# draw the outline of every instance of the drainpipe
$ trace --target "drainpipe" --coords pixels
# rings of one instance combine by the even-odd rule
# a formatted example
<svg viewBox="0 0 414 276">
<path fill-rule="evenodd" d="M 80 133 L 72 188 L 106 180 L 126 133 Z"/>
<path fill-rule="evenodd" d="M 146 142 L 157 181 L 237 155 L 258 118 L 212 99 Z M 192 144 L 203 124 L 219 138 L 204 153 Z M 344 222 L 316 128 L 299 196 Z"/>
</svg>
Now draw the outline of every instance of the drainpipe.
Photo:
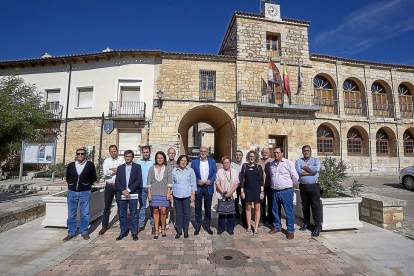
<svg viewBox="0 0 414 276">
<path fill-rule="evenodd" d="M 340 88 L 339 90 L 340 83 L 339 85 L 338 68 L 338 62 L 335 63 L 336 73 L 336 83 L 337 81 L 336 88 L 336 97 L 337 101 L 336 102 L 338 110 L 339 122 L 339 134 L 340 152 L 340 157 L 341 161 L 343 160 L 343 156 L 342 141 L 343 143 L 342 134 L 342 126 L 341 111 L 339 98 Z"/>
<path fill-rule="evenodd" d="M 392 69 L 390 69 L 391 83 L 392 94 L 393 110 L 394 120 L 397 121 L 397 117 L 396 106 L 394 95 L 395 91 L 394 89 L 393 78 Z M 396 141 L 397 149 L 398 167 L 398 171 L 400 171 L 401 163 L 399 151 L 399 141 L 398 124 L 396 124 Z"/>
<path fill-rule="evenodd" d="M 72 64 L 67 62 L 64 58 L 63 61 L 65 64 L 69 65 L 69 69 L 68 86 L 67 95 L 66 108 L 65 127 L 64 143 L 63 154 L 63 163 L 65 164 L 66 149 L 67 139 L 67 134 L 68 118 L 69 102 L 70 96 L 71 78 L 72 68 Z"/>
<path fill-rule="evenodd" d="M 369 139 L 368 137 L 369 149 L 370 165 L 370 169 L 371 173 L 373 170 L 372 151 L 372 145 L 371 128 L 370 109 L 368 103 L 367 83 L 366 74 L 366 66 L 364 66 L 364 73 L 365 91 L 365 98 L 366 106 L 368 121 L 369 128 L 368 131 Z"/>
</svg>

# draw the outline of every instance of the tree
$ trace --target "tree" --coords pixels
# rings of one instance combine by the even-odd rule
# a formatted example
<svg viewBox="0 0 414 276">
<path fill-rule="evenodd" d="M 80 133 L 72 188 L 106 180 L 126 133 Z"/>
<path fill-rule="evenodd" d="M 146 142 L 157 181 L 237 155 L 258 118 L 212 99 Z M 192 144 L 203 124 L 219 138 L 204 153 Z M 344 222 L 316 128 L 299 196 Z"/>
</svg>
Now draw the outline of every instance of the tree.
<svg viewBox="0 0 414 276">
<path fill-rule="evenodd" d="M 34 142 L 39 138 L 40 130 L 46 126 L 52 117 L 51 113 L 47 112 L 43 104 L 43 99 L 41 94 L 37 89 L 35 85 L 26 83 L 19 75 L 15 74 L 0 79 L 0 160 L 4 166 L 3 161 L 7 158 L 7 154 L 11 151 L 20 149 L 22 140 Z"/>
</svg>

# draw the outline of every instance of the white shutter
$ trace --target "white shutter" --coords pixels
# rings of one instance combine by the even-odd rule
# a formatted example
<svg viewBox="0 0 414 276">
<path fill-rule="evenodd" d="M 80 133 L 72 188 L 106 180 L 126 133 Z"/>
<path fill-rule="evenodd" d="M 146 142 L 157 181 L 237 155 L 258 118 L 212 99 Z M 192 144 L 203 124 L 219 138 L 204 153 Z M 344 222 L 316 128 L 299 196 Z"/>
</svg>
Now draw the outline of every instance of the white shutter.
<svg viewBox="0 0 414 276">
<path fill-rule="evenodd" d="M 122 102 L 139 102 L 140 100 L 140 87 L 123 87 L 121 88 L 122 96 Z"/>
<path fill-rule="evenodd" d="M 48 90 L 47 93 L 47 102 L 59 102 L 60 100 L 60 90 Z"/>
<path fill-rule="evenodd" d="M 134 151 L 135 154 L 140 154 L 139 147 L 141 140 L 141 132 L 131 132 L 121 131 L 123 132 L 119 132 L 119 150 L 120 154 L 123 154 L 125 150 L 130 150 Z"/>
<path fill-rule="evenodd" d="M 93 88 L 79 88 L 78 91 L 78 102 L 77 107 L 92 107 L 93 99 Z"/>
</svg>

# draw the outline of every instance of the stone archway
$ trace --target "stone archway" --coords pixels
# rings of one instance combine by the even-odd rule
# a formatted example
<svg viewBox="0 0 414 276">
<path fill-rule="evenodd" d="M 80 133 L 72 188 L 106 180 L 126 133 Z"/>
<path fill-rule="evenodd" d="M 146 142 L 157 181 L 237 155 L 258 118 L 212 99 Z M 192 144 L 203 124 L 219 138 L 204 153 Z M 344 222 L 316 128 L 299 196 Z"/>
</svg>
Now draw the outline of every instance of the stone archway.
<svg viewBox="0 0 414 276">
<path fill-rule="evenodd" d="M 194 108 L 188 111 L 182 118 L 179 124 L 178 131 L 180 135 L 180 152 L 186 154 L 188 147 L 188 131 L 190 127 L 199 122 L 203 122 L 211 125 L 214 129 L 214 151 L 216 160 L 220 160 L 224 156 L 232 156 L 235 145 L 235 127 L 232 118 L 223 110 L 217 107 L 209 105 L 202 105 Z"/>
</svg>

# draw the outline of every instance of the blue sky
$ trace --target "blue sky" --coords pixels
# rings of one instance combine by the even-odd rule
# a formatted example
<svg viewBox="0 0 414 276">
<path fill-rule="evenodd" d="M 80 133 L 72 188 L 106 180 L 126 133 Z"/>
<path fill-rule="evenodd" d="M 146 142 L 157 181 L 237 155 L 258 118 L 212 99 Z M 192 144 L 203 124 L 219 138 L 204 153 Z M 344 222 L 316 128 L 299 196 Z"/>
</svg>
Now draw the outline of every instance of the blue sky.
<svg viewBox="0 0 414 276">
<path fill-rule="evenodd" d="M 88 52 L 98 52 L 107 47 L 118 49 L 159 49 L 164 51 L 217 54 L 228 24 L 234 11 L 259 13 L 260 0 L 212 0 L 206 1 L 192 0 L 127 1 L 87 0 L 80 1 L 44 0 L 2 0 L 0 5 L 2 12 L 0 19 L 0 60 L 36 58 L 47 52 L 53 55 L 64 55 Z M 307 0 L 295 1 L 282 0 L 274 2 L 281 5 L 281 17 L 312 21 L 309 30 L 310 53 L 316 53 L 370 61 L 414 65 L 414 0 Z"/>
</svg>

